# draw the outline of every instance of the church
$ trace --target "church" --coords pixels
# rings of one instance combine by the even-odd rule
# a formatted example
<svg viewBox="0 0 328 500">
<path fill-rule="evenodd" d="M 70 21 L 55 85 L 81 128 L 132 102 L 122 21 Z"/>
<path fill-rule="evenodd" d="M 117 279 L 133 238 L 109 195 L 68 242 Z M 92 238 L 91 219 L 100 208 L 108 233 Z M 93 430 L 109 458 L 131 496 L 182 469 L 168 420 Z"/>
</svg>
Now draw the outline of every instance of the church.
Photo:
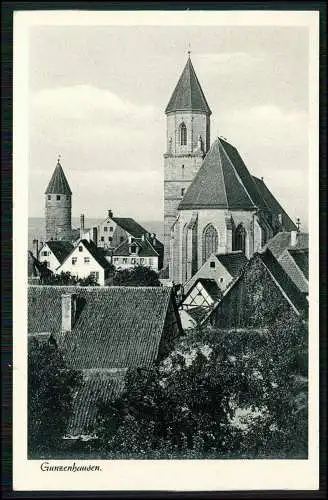
<svg viewBox="0 0 328 500">
<path fill-rule="evenodd" d="M 210 255 L 242 251 L 248 259 L 266 244 L 268 240 L 281 231 L 296 231 L 297 227 L 261 179 L 252 176 L 235 147 L 219 136 L 210 144 L 210 123 L 211 111 L 196 74 L 189 55 L 186 64 L 165 110 L 167 121 L 167 149 L 164 155 L 164 262 L 171 280 L 178 284 L 185 284 L 208 259 Z"/>
</svg>

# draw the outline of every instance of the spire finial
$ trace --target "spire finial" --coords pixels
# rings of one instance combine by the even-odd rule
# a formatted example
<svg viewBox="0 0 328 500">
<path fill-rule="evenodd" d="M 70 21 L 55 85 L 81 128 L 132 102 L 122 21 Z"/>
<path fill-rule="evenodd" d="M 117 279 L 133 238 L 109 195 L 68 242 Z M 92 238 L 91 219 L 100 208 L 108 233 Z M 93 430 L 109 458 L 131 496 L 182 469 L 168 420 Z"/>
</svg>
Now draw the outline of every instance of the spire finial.
<svg viewBox="0 0 328 500">
<path fill-rule="evenodd" d="M 189 42 L 188 47 L 188 53 L 187 51 L 188 55 L 188 58 L 190 58 L 191 52 L 191 45 Z"/>
<path fill-rule="evenodd" d="M 301 222 L 299 216 L 296 220 L 297 231 L 300 232 L 300 230 Z"/>
<path fill-rule="evenodd" d="M 61 154 L 58 154 L 57 159 L 57 163 L 60 163 L 61 158 L 62 158 Z"/>
</svg>

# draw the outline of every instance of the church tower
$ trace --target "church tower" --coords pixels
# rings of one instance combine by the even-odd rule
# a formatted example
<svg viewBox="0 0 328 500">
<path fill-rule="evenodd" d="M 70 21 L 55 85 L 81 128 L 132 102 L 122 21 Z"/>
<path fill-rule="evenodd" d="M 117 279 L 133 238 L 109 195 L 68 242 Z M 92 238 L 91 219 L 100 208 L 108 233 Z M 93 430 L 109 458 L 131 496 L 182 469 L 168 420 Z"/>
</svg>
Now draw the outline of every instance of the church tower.
<svg viewBox="0 0 328 500">
<path fill-rule="evenodd" d="M 210 118 L 211 112 L 193 67 L 189 54 L 187 62 L 165 111 L 167 118 L 167 147 L 164 156 L 164 266 L 169 262 L 170 250 L 171 228 L 176 218 L 178 206 L 199 169 L 210 146 Z"/>
<path fill-rule="evenodd" d="M 46 234 L 46 241 L 53 240 L 62 240 L 71 241 L 71 201 L 72 193 L 69 185 L 59 160 L 59 158 L 56 167 L 47 188 L 45 192 L 45 212 Z"/>
</svg>

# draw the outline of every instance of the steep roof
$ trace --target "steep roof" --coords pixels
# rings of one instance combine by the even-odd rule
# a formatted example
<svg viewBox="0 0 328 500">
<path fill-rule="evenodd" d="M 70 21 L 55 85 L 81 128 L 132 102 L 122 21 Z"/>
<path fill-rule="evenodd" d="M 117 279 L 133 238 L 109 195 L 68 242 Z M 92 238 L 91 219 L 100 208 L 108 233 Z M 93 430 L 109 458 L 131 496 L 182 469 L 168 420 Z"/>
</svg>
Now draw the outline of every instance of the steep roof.
<svg viewBox="0 0 328 500">
<path fill-rule="evenodd" d="M 288 215 L 268 188 L 262 179 L 259 179 L 253 176 L 255 183 L 271 213 L 277 216 L 281 213 L 282 219 L 282 224 L 283 230 L 288 231 L 297 230 L 296 224 L 292 221 Z"/>
<path fill-rule="evenodd" d="M 73 400 L 72 416 L 70 417 L 66 431 L 66 436 L 71 437 L 84 435 L 85 436 L 91 435 L 92 426 L 95 422 L 98 412 L 97 404 L 100 400 L 104 402 L 108 402 L 117 398 L 122 392 L 124 388 L 124 378 L 126 370 L 115 372 L 111 370 L 102 369 L 82 370 L 83 377 L 82 384 L 78 389 Z"/>
<path fill-rule="evenodd" d="M 70 366 L 75 369 L 125 368 L 147 366 L 158 358 L 160 344 L 163 336 L 164 325 L 172 295 L 170 287 L 85 287 L 63 286 L 44 286 L 28 286 L 28 332 L 32 333 L 45 332 L 53 333 Z M 76 320 L 71 332 L 61 334 L 61 295 L 70 294 L 77 294 L 77 313 Z"/>
<path fill-rule="evenodd" d="M 70 242 L 66 241 L 60 241 L 50 240 L 45 243 L 53 253 L 59 262 L 62 263 L 67 257 L 70 254 L 74 247 L 73 246 Z"/>
<path fill-rule="evenodd" d="M 139 248 L 138 257 L 158 257 L 159 255 L 158 253 L 146 237 L 143 241 L 141 238 L 138 238 L 133 241 Z M 130 256 L 129 247 L 129 242 L 126 240 L 119 245 L 114 251 L 112 256 Z"/>
<path fill-rule="evenodd" d="M 266 247 L 272 252 L 274 256 L 278 259 L 285 250 L 286 249 L 309 249 L 309 237 L 308 233 L 298 233 L 297 236 L 296 245 L 291 247 L 291 233 L 286 231 L 283 232 L 279 232 L 272 238 L 267 242 Z"/>
<path fill-rule="evenodd" d="M 49 276 L 53 274 L 51 270 L 49 269 L 45 263 L 42 263 L 36 259 L 33 255 L 31 251 L 28 251 L 28 277 L 33 278 L 39 277 L 43 278 Z"/>
<path fill-rule="evenodd" d="M 212 145 L 194 179 L 188 188 L 182 200 L 179 205 L 179 210 L 188 209 L 217 208 L 248 210 L 258 207 L 267 210 L 267 207 L 250 174 L 236 149 L 221 138 L 217 138 Z"/>
<path fill-rule="evenodd" d="M 202 278 L 198 278 L 188 293 L 189 294 L 192 289 L 198 284 L 196 283 L 201 283 L 202 285 L 213 300 L 216 300 L 220 295 L 221 297 L 221 291 L 216 282 L 214 279 Z"/>
<path fill-rule="evenodd" d="M 293 249 L 288 249 L 288 251 L 296 263 L 299 268 L 307 279 L 309 279 L 309 262 L 308 260 L 309 256 L 308 249 L 295 249 L 291 248 Z"/>
<path fill-rule="evenodd" d="M 211 111 L 201 87 L 192 64 L 190 57 L 189 56 L 187 62 L 165 110 L 166 114 L 177 111 L 194 111 L 203 112 L 210 115 Z"/>
<path fill-rule="evenodd" d="M 220 254 L 216 254 L 216 257 L 222 265 L 226 268 L 230 275 L 234 278 L 239 275 L 244 266 L 247 264 L 248 260 L 244 253 L 241 251 L 230 252 L 232 253 Z"/>
<path fill-rule="evenodd" d="M 61 165 L 58 161 L 45 193 L 46 194 L 62 194 L 71 195 L 72 193 L 69 185 Z"/>
</svg>

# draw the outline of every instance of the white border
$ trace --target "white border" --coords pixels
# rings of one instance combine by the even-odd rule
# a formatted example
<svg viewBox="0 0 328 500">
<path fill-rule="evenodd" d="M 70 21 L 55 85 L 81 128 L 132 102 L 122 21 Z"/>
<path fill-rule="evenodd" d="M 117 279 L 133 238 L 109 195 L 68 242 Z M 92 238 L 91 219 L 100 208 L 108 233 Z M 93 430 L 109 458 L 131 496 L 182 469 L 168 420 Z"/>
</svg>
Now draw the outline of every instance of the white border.
<svg viewBox="0 0 328 500">
<path fill-rule="evenodd" d="M 155 490 L 204 491 L 289 489 L 294 490 L 315 490 L 319 488 L 318 448 L 319 408 L 318 372 L 319 368 L 319 295 L 318 286 L 319 210 L 318 206 L 319 164 L 318 144 L 319 140 L 319 13 L 315 11 L 174 11 L 103 12 L 71 11 L 41 11 L 25 12 L 14 12 L 14 69 L 13 202 L 13 343 L 14 347 L 13 382 L 13 490 L 77 490 L 81 491 L 104 490 Z M 27 89 L 29 28 L 38 25 L 160 25 L 221 26 L 225 25 L 242 26 L 307 26 L 309 30 L 309 51 L 310 55 L 309 88 L 310 117 L 309 122 L 310 155 L 309 181 L 310 281 L 309 299 L 310 305 L 310 338 L 309 361 L 310 365 L 309 418 L 309 460 L 252 460 L 152 461 L 87 461 L 96 464 L 101 464 L 102 472 L 67 473 L 63 472 L 41 472 L 40 467 L 41 461 L 27 461 L 27 427 L 26 423 L 27 393 L 27 344 L 26 340 L 27 324 L 27 268 L 26 263 L 28 232 L 28 133 L 27 112 L 28 108 Z M 62 465 L 73 461 L 60 461 Z M 84 463 L 76 460 L 77 465 Z"/>
</svg>

